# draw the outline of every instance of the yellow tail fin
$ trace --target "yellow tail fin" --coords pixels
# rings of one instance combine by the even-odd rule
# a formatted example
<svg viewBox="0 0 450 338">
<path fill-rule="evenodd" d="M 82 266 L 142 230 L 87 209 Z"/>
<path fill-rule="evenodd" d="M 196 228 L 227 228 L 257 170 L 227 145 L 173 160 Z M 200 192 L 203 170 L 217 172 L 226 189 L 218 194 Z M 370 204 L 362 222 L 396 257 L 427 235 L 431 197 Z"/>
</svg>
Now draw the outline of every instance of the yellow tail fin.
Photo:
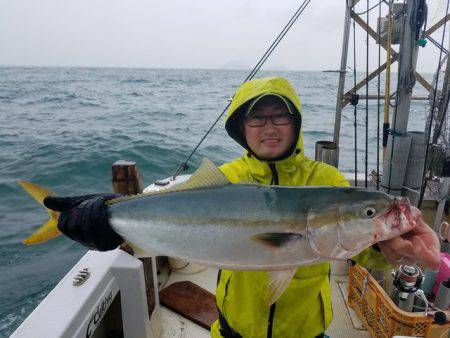
<svg viewBox="0 0 450 338">
<path fill-rule="evenodd" d="M 22 242 L 27 245 L 38 244 L 45 242 L 54 238 L 61 234 L 57 227 L 58 218 L 60 213 L 46 208 L 43 203 L 44 198 L 48 196 L 56 196 L 53 192 L 42 187 L 38 185 L 24 181 L 18 181 L 18 184 L 23 188 L 37 201 L 45 208 L 50 217 L 50 219 L 35 232 Z"/>
</svg>

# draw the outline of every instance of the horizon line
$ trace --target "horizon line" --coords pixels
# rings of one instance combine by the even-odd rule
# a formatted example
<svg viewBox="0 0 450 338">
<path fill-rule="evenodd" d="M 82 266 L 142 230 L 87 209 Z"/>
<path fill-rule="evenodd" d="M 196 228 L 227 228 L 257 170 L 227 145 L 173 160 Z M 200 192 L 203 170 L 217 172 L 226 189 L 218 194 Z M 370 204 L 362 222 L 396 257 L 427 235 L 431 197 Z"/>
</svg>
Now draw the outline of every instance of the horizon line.
<svg viewBox="0 0 450 338">
<path fill-rule="evenodd" d="M 174 70 L 204 70 L 227 71 L 251 71 L 253 68 L 229 68 L 225 67 L 221 68 L 217 68 L 211 67 L 212 68 L 190 67 L 191 68 L 183 67 L 166 67 L 144 66 L 90 66 L 82 65 L 84 66 L 66 65 L 24 65 L 4 64 L 0 64 L 0 68 L 14 67 L 21 68 L 86 68 L 109 69 L 131 69 Z M 277 72 L 334 72 L 339 73 L 339 69 L 335 69 L 325 68 L 320 70 L 314 69 L 307 70 L 297 69 L 278 69 L 275 68 L 271 69 L 260 69 L 260 71 Z M 433 74 L 435 73 L 423 72 L 422 73 L 429 74 Z M 356 73 L 364 73 L 364 71 L 359 71 Z M 390 72 L 395 74 L 398 72 L 392 71 Z M 346 72 L 350 74 L 350 70 Z"/>
</svg>

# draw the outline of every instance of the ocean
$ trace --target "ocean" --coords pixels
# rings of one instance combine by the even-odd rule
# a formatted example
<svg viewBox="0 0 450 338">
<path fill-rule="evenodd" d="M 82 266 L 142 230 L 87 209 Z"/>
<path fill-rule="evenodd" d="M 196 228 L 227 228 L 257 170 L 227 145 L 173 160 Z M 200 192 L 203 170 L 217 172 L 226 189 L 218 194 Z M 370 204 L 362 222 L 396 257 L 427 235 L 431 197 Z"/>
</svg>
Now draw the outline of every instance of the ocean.
<svg viewBox="0 0 450 338">
<path fill-rule="evenodd" d="M 62 236 L 45 244 L 34 246 L 25 246 L 20 242 L 48 220 L 47 212 L 15 183 L 20 179 L 30 181 L 51 189 L 59 195 L 77 195 L 111 191 L 111 165 L 119 159 L 137 162 L 144 186 L 171 175 L 184 160 L 222 111 L 238 86 L 247 75 L 246 71 L 219 70 L 21 67 L 0 67 L 0 311 L 0 337 L 9 336 L 86 251 L 84 247 Z M 297 90 L 303 105 L 303 129 L 305 153 L 314 158 L 314 145 L 317 140 L 331 140 L 333 136 L 334 119 L 338 74 L 319 72 L 266 72 L 259 73 L 257 77 L 279 75 L 288 78 Z M 223 117 L 191 159 L 189 172 L 193 171 L 203 157 L 207 157 L 218 165 L 241 155 L 243 150 L 224 132 Z M 352 171 L 354 167 L 354 126 L 353 107 L 346 107 L 342 120 L 340 166 L 341 171 Z M 373 99 L 369 104 L 369 171 L 376 169 L 377 133 L 377 103 Z M 358 107 L 358 168 L 364 170 L 365 118 L 365 102 L 361 101 Z M 427 103 L 421 101 L 413 103 L 408 130 L 423 130 Z M 425 95 L 424 90 L 417 84 L 415 95 Z M 348 74 L 348 89 L 353 83 L 352 74 Z M 376 81 L 371 86 L 370 93 L 376 93 Z M 365 74 L 357 74 L 359 79 Z"/>
</svg>

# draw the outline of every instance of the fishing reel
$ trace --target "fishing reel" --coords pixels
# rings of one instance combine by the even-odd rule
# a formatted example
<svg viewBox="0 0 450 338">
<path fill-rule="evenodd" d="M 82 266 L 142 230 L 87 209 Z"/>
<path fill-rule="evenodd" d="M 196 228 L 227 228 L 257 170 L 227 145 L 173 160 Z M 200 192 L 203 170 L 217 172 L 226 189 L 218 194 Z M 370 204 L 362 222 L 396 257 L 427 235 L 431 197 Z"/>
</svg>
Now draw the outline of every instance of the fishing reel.
<svg viewBox="0 0 450 338">
<path fill-rule="evenodd" d="M 395 300 L 399 308 L 408 311 L 412 311 L 414 299 L 414 294 L 420 287 L 423 281 L 424 277 L 422 272 L 418 266 L 401 265 L 397 271 L 393 275 L 393 284 L 398 294 L 398 299 Z"/>
<path fill-rule="evenodd" d="M 393 280 L 393 284 L 399 292 L 399 299 L 405 301 L 409 294 L 413 293 L 419 289 L 423 281 L 423 274 L 419 267 L 415 266 L 404 265 L 400 265 L 399 269 L 394 273 Z"/>
</svg>

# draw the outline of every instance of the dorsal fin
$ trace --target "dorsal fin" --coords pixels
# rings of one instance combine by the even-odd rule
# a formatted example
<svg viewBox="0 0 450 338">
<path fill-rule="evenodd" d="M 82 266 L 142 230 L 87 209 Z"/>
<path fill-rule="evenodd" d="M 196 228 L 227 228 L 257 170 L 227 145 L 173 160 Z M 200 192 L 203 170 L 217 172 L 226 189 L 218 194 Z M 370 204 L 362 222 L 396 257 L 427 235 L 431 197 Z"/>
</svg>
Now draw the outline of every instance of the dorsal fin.
<svg viewBox="0 0 450 338">
<path fill-rule="evenodd" d="M 203 158 L 202 162 L 200 166 L 186 182 L 178 185 L 174 187 L 174 189 L 179 188 L 183 190 L 188 190 L 202 188 L 218 186 L 222 186 L 230 183 L 224 174 L 216 167 L 212 161 L 207 158 Z"/>
<path fill-rule="evenodd" d="M 165 194 L 175 192 L 191 190 L 203 188 L 207 188 L 226 185 L 230 183 L 226 176 L 216 167 L 212 161 L 206 158 L 203 158 L 201 165 L 192 175 L 187 181 L 168 188 L 141 194 L 123 197 L 107 201 L 106 204 L 110 205 L 124 201 L 143 197 L 153 195 Z"/>
</svg>

